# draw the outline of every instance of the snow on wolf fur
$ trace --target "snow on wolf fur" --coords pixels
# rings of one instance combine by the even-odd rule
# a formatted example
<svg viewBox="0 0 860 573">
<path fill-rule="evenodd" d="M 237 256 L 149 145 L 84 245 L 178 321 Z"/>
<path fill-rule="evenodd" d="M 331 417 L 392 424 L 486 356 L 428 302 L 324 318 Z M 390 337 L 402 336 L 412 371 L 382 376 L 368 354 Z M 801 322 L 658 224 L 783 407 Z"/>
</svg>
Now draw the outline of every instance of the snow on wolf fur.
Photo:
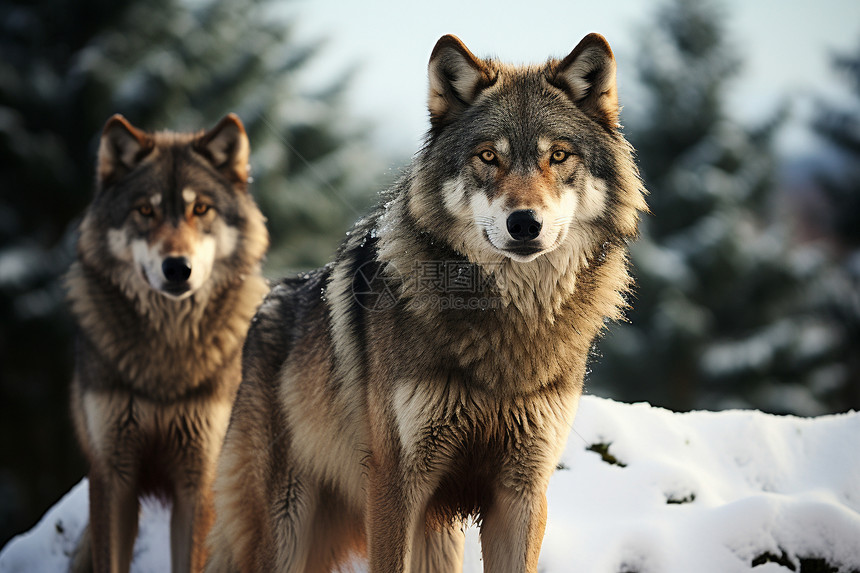
<svg viewBox="0 0 860 573">
<path fill-rule="evenodd" d="M 561 465 L 549 484 L 549 518 L 540 561 L 542 572 L 586 571 L 594 573 L 688 573 L 777 572 L 810 570 L 817 561 L 822 567 L 814 569 L 849 573 L 860 568 L 860 412 L 808 419 L 768 415 L 754 411 L 700 412 L 677 414 L 643 404 L 628 405 L 588 396 L 583 398 Z M 25 572 L 65 573 L 77 538 L 87 517 L 87 487 L 83 481 L 52 509 L 34 529 L 13 539 L 0 553 L 0 573 Z M 145 504 L 132 572 L 140 573 L 169 570 L 169 513 L 155 504 Z M 469 530 L 464 571 L 475 572 L 482 570 L 476 534 Z"/>
</svg>

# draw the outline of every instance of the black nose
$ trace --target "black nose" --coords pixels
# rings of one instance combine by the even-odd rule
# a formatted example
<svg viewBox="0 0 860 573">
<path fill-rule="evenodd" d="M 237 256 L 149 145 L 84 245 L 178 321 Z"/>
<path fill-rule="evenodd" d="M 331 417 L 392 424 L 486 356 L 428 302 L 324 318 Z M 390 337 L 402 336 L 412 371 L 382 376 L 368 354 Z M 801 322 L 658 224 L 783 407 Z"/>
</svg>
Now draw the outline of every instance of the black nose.
<svg viewBox="0 0 860 573">
<path fill-rule="evenodd" d="M 162 268 L 163 273 L 168 282 L 173 283 L 181 283 L 187 281 L 191 273 L 191 268 L 190 261 L 185 257 L 168 257 L 163 261 Z"/>
<path fill-rule="evenodd" d="M 507 220 L 507 229 L 512 238 L 519 241 L 527 241 L 535 239 L 540 233 L 542 224 L 537 218 L 536 213 L 532 210 L 518 210 L 510 214 Z"/>
</svg>

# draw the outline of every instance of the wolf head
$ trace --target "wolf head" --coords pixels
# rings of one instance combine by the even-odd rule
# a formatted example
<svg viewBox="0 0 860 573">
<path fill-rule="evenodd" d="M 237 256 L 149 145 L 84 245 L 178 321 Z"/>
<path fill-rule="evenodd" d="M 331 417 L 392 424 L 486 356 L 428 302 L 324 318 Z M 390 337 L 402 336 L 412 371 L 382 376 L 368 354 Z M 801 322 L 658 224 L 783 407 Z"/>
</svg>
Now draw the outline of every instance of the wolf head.
<svg viewBox="0 0 860 573">
<path fill-rule="evenodd" d="M 98 153 L 96 196 L 82 224 L 79 251 L 85 264 L 120 283 L 125 290 L 137 291 L 150 289 L 170 299 L 182 299 L 190 296 L 210 281 L 219 281 L 248 272 L 260 262 L 268 243 L 263 219 L 247 190 L 249 144 L 243 125 L 236 115 L 230 114 L 209 131 L 194 134 L 165 132 L 147 133 L 136 128 L 120 115 L 111 116 L 103 130 Z"/>
<path fill-rule="evenodd" d="M 537 66 L 516 67 L 478 58 L 455 36 L 444 36 L 436 44 L 429 63 L 429 107 L 431 126 L 409 199 L 410 211 L 424 231 L 438 236 L 474 262 L 504 259 L 526 264 L 575 241 L 581 250 L 604 237 L 627 237 L 635 235 L 639 211 L 647 210 L 630 148 L 619 131 L 614 57 L 606 40 L 596 33 L 585 37 L 567 57 Z"/>
</svg>

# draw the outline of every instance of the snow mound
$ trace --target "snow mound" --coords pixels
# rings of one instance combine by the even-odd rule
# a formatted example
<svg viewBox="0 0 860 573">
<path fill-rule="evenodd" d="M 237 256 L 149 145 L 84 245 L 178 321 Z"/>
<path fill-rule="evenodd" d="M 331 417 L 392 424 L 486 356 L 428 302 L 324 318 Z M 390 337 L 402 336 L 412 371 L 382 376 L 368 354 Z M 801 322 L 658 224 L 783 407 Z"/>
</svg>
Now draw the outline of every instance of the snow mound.
<svg viewBox="0 0 860 573">
<path fill-rule="evenodd" d="M 549 518 L 541 556 L 541 572 L 587 571 L 594 573 L 725 573 L 754 571 L 760 573 L 823 571 L 849 573 L 860 571 L 860 413 L 812 418 L 783 417 L 748 411 L 675 413 L 643 404 L 624 404 L 589 396 L 583 398 L 559 468 L 549 485 Z M 87 488 L 85 479 L 56 504 L 31 531 L 14 538 L 0 553 L 0 572 L 66 573 L 70 556 L 87 516 Z M 145 503 L 132 572 L 169 571 L 169 514 L 161 505 Z M 481 572 L 477 531 L 469 528 L 464 571 Z"/>
<path fill-rule="evenodd" d="M 703 572 L 726 573 L 752 570 L 753 563 L 772 562 L 754 569 L 761 573 L 792 570 L 773 563 L 778 559 L 800 571 L 800 560 L 823 559 L 842 573 L 860 569 L 860 414 L 805 418 L 774 416 L 755 411 L 697 412 L 680 414 L 642 404 L 627 405 L 587 396 L 582 403 L 562 461 L 569 470 L 557 471 L 549 488 L 549 516 L 541 563 L 547 572 L 569 571 L 662 573 Z"/>
</svg>

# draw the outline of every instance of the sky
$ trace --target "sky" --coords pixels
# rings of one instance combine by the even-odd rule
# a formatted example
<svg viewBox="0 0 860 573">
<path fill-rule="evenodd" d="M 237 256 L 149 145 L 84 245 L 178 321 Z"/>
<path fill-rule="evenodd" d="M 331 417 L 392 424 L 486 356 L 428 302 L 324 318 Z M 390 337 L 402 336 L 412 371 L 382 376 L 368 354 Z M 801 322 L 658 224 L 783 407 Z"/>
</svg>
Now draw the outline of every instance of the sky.
<svg viewBox="0 0 860 573">
<path fill-rule="evenodd" d="M 636 0 L 491 2 L 487 0 L 435 0 L 421 4 L 400 0 L 377 0 L 362 2 L 343 0 L 297 0 L 286 5 L 295 17 L 299 39 L 327 38 L 327 43 L 312 67 L 316 82 L 351 71 L 357 72 L 346 102 L 351 112 L 374 124 L 372 140 L 383 149 L 397 153 L 417 151 L 427 126 L 426 99 L 426 64 L 434 44 L 443 34 L 454 33 L 478 56 L 492 55 L 513 63 L 541 62 L 550 56 L 563 57 L 589 32 L 599 32 L 607 38 L 618 60 L 619 97 L 622 105 L 635 110 L 636 101 L 634 67 L 637 31 L 647 26 L 660 2 Z M 814 97 L 845 98 L 830 64 L 831 54 L 855 51 L 860 44 L 860 3 L 856 0 L 723 0 L 730 40 L 745 62 L 728 95 L 731 116 L 744 122 L 762 120 L 789 96 L 794 106 L 793 116 L 779 141 L 780 149 L 789 154 L 805 153 L 817 144 L 804 128 Z"/>
</svg>

